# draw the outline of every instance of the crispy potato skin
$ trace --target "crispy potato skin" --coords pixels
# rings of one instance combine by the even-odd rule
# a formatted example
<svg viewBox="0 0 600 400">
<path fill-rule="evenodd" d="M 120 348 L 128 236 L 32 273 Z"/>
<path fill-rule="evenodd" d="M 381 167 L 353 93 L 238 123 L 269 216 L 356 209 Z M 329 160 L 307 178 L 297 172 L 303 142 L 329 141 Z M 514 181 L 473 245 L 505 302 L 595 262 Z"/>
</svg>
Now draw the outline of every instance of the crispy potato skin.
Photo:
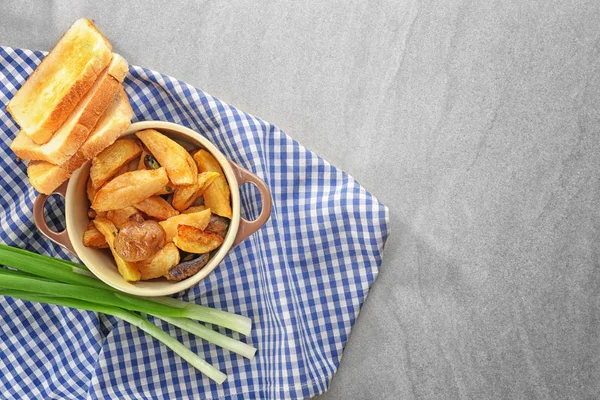
<svg viewBox="0 0 600 400">
<path fill-rule="evenodd" d="M 98 189 L 111 178 L 117 174 L 129 171 L 129 163 L 142 153 L 142 148 L 138 141 L 134 139 L 119 139 L 105 149 L 92 159 L 92 164 L 90 170 L 90 177 L 94 189 Z"/>
<path fill-rule="evenodd" d="M 226 234 L 229 227 L 230 221 L 229 219 L 213 214 L 210 219 L 209 223 L 204 230 L 207 232 L 214 233 L 224 238 Z"/>
<path fill-rule="evenodd" d="M 127 222 L 122 226 L 117 235 L 114 242 L 115 251 L 126 261 L 131 262 L 138 262 L 143 261 L 152 257 L 164 247 L 166 243 L 165 238 L 165 232 L 156 220 L 143 220 L 141 217 L 139 220 L 133 219 Z"/>
<path fill-rule="evenodd" d="M 231 219 L 232 217 L 231 200 L 230 202 L 231 194 L 230 189 L 225 178 L 222 170 L 217 160 L 210 153 L 203 149 L 202 149 L 195 153 L 194 158 L 198 166 L 199 172 L 205 172 L 210 171 L 219 173 L 219 176 L 215 178 L 211 185 L 206 188 L 203 195 L 206 207 L 211 209 L 213 213 Z"/>
<path fill-rule="evenodd" d="M 204 254 L 202 254 L 194 259 L 180 263 L 170 268 L 168 272 L 165 276 L 168 280 L 175 281 L 179 281 L 191 276 L 195 274 L 206 265 L 210 258 L 209 252 Z"/>
<path fill-rule="evenodd" d="M 131 206 L 140 202 L 153 195 L 166 185 L 168 181 L 168 177 L 165 168 L 160 168 L 153 170 L 138 170 L 125 173 L 113 179 L 100 188 L 95 197 L 91 207 L 97 211 L 107 211 Z"/>
</svg>

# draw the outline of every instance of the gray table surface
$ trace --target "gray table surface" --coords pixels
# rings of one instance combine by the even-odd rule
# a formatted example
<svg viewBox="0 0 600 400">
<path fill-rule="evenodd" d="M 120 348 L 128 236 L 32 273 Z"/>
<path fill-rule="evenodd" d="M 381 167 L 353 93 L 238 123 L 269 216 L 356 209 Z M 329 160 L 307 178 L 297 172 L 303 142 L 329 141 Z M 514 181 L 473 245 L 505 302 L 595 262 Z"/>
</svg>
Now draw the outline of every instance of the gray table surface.
<svg viewBox="0 0 600 400">
<path fill-rule="evenodd" d="M 336 399 L 597 398 L 600 392 L 600 139 L 600 3 L 593 1 L 516 1 L 494 2 L 452 1 L 328 1 L 282 2 L 247 1 L 112 2 L 0 2 L 0 44 L 48 51 L 61 33 L 79 16 L 92 17 L 129 62 L 172 75 L 273 124 L 352 176 L 390 208 L 392 233 L 387 244 L 383 265 L 350 337 L 339 369 L 323 399 Z"/>
</svg>

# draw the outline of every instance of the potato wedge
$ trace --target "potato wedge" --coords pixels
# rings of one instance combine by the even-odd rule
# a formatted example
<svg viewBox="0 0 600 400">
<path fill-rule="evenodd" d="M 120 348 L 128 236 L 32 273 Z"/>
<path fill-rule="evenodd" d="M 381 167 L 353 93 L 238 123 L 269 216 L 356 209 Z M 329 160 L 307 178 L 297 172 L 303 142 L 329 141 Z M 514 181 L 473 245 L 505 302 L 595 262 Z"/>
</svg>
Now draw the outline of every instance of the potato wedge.
<svg viewBox="0 0 600 400">
<path fill-rule="evenodd" d="M 144 149 L 142 153 L 137 161 L 138 162 L 136 170 L 143 170 L 156 169 L 154 168 L 150 168 L 146 165 L 147 163 L 145 160 L 146 156 L 154 157 L 150 154 Z M 174 192 L 174 186 L 170 181 L 165 187 L 158 191 L 155 195 L 161 195 L 170 194 Z M 158 163 L 155 164 L 159 167 L 160 167 Z"/>
<path fill-rule="evenodd" d="M 132 215 L 139 213 L 138 209 L 132 206 L 129 206 L 124 208 L 112 210 L 106 212 L 106 218 L 112 222 L 116 227 L 119 230 L 123 224 L 128 221 Z"/>
<path fill-rule="evenodd" d="M 192 206 L 183 211 L 182 214 L 187 214 L 194 213 L 208 209 L 205 207 L 207 206 L 201 205 L 199 206 Z"/>
<path fill-rule="evenodd" d="M 86 187 L 86 191 L 89 202 L 90 200 L 90 204 L 92 203 L 94 199 L 96 194 L 97 194 L 97 190 L 93 188 L 91 179 L 89 177 L 87 183 Z"/>
<path fill-rule="evenodd" d="M 203 194 L 208 186 L 219 176 L 219 172 L 209 171 L 198 174 L 198 180 L 196 184 L 176 187 L 174 193 L 172 204 L 175 209 L 182 211 L 190 207 L 194 202 L 198 196 Z"/>
<path fill-rule="evenodd" d="M 222 170 L 217 160 L 210 153 L 203 149 L 201 149 L 193 156 L 198 166 L 199 172 L 205 172 L 209 171 L 218 172 L 221 176 L 216 177 L 210 186 L 207 187 L 203 194 L 204 200 L 204 204 L 211 209 L 213 213 L 231 219 L 232 215 L 231 202 L 230 203 L 231 194 L 229 186 L 225 178 Z"/>
<path fill-rule="evenodd" d="M 128 172 L 113 179 L 100 188 L 94 199 L 92 206 L 96 211 L 105 211 L 122 208 L 136 204 L 153 195 L 166 185 L 168 181 L 168 177 L 165 168 L 161 168 L 153 170 L 140 170 Z"/>
<path fill-rule="evenodd" d="M 165 231 L 166 235 L 166 241 L 170 243 L 177 234 L 177 227 L 182 224 L 194 227 L 201 230 L 204 230 L 210 221 L 211 212 L 210 208 L 199 212 L 184 214 L 180 214 L 164 221 L 160 221 L 159 223 Z"/>
<path fill-rule="evenodd" d="M 186 225 L 179 225 L 177 228 L 177 234 L 173 239 L 173 243 L 180 249 L 187 252 L 201 254 L 207 253 L 219 247 L 223 243 L 223 238 L 214 233 L 205 232 L 197 228 Z"/>
<path fill-rule="evenodd" d="M 87 214 L 91 221 L 97 217 L 106 217 L 106 212 L 97 212 L 91 208 L 89 208 Z"/>
<path fill-rule="evenodd" d="M 162 195 L 166 195 L 171 194 L 174 192 L 174 188 L 175 186 L 170 182 L 168 182 L 167 185 L 160 190 L 156 193 L 154 194 L 159 196 Z"/>
<path fill-rule="evenodd" d="M 134 205 L 134 207 L 149 216 L 155 218 L 159 220 L 165 220 L 171 217 L 175 216 L 179 214 L 179 212 L 171 206 L 171 204 L 161 197 L 156 195 L 147 198 L 141 202 Z"/>
<path fill-rule="evenodd" d="M 142 280 L 152 279 L 167 276 L 171 268 L 180 263 L 180 253 L 178 248 L 172 243 L 167 243 L 161 250 L 148 260 L 138 263 L 138 267 L 140 271 Z"/>
<path fill-rule="evenodd" d="M 186 149 L 165 135 L 153 129 L 148 129 L 136 132 L 136 135 L 144 144 L 160 164 L 162 167 L 166 168 L 170 181 L 176 185 L 190 185 L 196 183 L 198 171 L 196 164 Z"/>
<path fill-rule="evenodd" d="M 143 150 L 138 160 L 137 169 L 137 170 L 141 170 L 148 169 L 145 164 L 145 162 L 144 160 L 146 155 L 148 155 L 148 153 L 144 150 Z"/>
<path fill-rule="evenodd" d="M 136 263 L 131 263 L 124 260 L 114 251 L 114 241 L 117 234 L 117 227 L 108 219 L 99 217 L 94 220 L 94 223 L 96 227 L 104 236 L 114 258 L 119 272 L 127 281 L 139 281 L 142 276 Z"/>
<path fill-rule="evenodd" d="M 92 181 L 92 185 L 95 189 L 99 188 L 117 173 L 124 166 L 141 154 L 142 148 L 138 141 L 133 139 L 119 139 L 105 149 L 92 159 L 92 164 L 90 170 L 90 177 Z"/>
<path fill-rule="evenodd" d="M 200 185 L 196 196 L 202 196 L 210 185 L 220 176 L 221 176 L 219 172 L 211 171 L 206 171 L 199 173 L 198 184 Z"/>
<path fill-rule="evenodd" d="M 172 203 L 174 208 L 180 211 L 183 211 L 193 204 L 196 198 L 199 187 L 197 183 L 191 185 L 177 186 L 174 191 L 173 196 Z"/>
<path fill-rule="evenodd" d="M 135 158 L 131 160 L 128 165 L 129 167 L 129 171 L 134 171 L 138 169 L 137 167 L 138 165 L 138 160 L 139 159 Z"/>
<path fill-rule="evenodd" d="M 212 214 L 210 220 L 209 224 L 207 226 L 204 230 L 207 232 L 214 233 L 224 238 L 226 235 L 230 225 L 230 220 L 224 217 L 219 216 L 215 214 Z"/>
<path fill-rule="evenodd" d="M 198 256 L 191 260 L 182 262 L 169 269 L 167 274 L 165 276 L 168 280 L 173 281 L 179 281 L 191 276 L 195 274 L 207 264 L 210 258 L 210 254 L 206 253 Z"/>
<path fill-rule="evenodd" d="M 94 223 L 91 220 L 83 234 L 83 242 L 84 246 L 88 247 L 99 248 L 108 248 L 108 245 L 104 236 L 96 227 Z"/>
<path fill-rule="evenodd" d="M 204 197 L 202 196 L 198 196 L 194 202 L 191 206 L 192 207 L 200 206 L 204 206 L 206 207 L 204 203 Z"/>
<path fill-rule="evenodd" d="M 130 172 L 129 165 L 127 162 L 126 164 L 122 165 L 118 170 L 113 176 L 114 177 L 120 176 L 121 175 L 127 172 Z"/>
</svg>

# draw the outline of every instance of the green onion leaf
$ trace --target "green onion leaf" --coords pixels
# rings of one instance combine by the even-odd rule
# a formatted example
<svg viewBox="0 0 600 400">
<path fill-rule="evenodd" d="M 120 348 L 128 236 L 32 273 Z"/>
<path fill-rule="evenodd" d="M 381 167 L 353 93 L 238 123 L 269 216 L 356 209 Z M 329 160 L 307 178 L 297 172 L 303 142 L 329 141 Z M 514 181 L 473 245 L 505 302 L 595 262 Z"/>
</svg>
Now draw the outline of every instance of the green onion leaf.
<svg viewBox="0 0 600 400">
<path fill-rule="evenodd" d="M 0 289 L 0 295 L 13 297 L 28 301 L 52 304 L 107 314 L 112 315 L 128 322 L 144 331 L 160 341 L 184 359 L 201 372 L 221 385 L 226 380 L 227 376 L 187 348 L 181 343 L 143 317 L 119 308 L 72 298 L 58 298 L 51 296 L 45 296 L 18 290 Z"/>
<path fill-rule="evenodd" d="M 216 345 L 245 357 L 249 359 L 253 358 L 257 350 L 256 348 L 215 331 L 208 328 L 203 325 L 188 319 L 182 318 L 177 318 L 154 316 L 171 324 L 189 332 Z"/>
<path fill-rule="evenodd" d="M 179 316 L 193 319 L 221 326 L 238 332 L 244 335 L 249 335 L 251 331 L 251 319 L 245 316 L 240 315 L 195 304 L 168 297 L 142 298 L 120 292 L 96 278 L 92 273 L 82 268 L 78 264 L 45 256 L 0 244 L 0 264 L 12 267 L 30 274 L 70 284 L 87 286 L 113 292 L 120 299 L 135 307 L 142 307 L 146 304 L 152 303 L 157 306 L 178 309 Z M 171 312 L 168 316 L 175 316 Z M 158 315 L 168 315 L 163 313 Z"/>
</svg>

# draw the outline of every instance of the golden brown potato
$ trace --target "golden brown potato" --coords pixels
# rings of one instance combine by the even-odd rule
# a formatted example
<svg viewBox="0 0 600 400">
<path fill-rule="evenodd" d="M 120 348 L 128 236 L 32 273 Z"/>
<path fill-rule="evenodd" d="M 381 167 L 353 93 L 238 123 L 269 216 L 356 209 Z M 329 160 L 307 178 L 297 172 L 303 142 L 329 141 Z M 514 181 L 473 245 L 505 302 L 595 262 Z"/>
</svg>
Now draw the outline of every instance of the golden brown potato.
<svg viewBox="0 0 600 400">
<path fill-rule="evenodd" d="M 181 213 L 183 214 L 187 214 L 194 213 L 208 209 L 205 207 L 207 206 L 201 205 L 197 206 L 193 206 L 188 208 Z"/>
<path fill-rule="evenodd" d="M 124 260 L 115 252 L 114 243 L 115 238 L 118 232 L 116 226 L 109 220 L 105 218 L 99 217 L 94 220 L 95 227 L 103 234 L 117 265 L 119 273 L 128 281 L 139 281 L 141 276 L 138 266 L 134 263 L 129 263 Z"/>
<path fill-rule="evenodd" d="M 159 196 L 162 195 L 166 195 L 171 194 L 174 192 L 174 188 L 175 186 L 170 182 L 168 182 L 167 185 L 160 190 L 156 193 L 154 194 Z"/>
<path fill-rule="evenodd" d="M 142 150 L 141 146 L 137 140 L 131 139 L 119 139 L 105 149 L 92 159 L 92 164 L 90 170 L 90 177 L 92 181 L 92 185 L 94 189 L 98 189 L 111 178 L 117 174 L 121 168 L 125 166 L 129 171 L 128 163 L 141 154 Z"/>
<path fill-rule="evenodd" d="M 180 263 L 180 253 L 178 248 L 172 243 L 167 243 L 161 250 L 148 260 L 138 263 L 138 267 L 140 271 L 142 280 L 152 279 L 167 276 L 171 268 Z"/>
<path fill-rule="evenodd" d="M 128 165 L 129 166 L 128 169 L 130 171 L 134 171 L 138 169 L 137 167 L 138 165 L 138 158 L 135 158 L 131 160 Z"/>
<path fill-rule="evenodd" d="M 139 213 L 139 210 L 132 206 L 129 206 L 124 208 L 112 210 L 106 212 L 106 218 L 109 219 L 119 230 L 123 224 L 129 221 L 131 216 L 135 214 Z"/>
<path fill-rule="evenodd" d="M 129 164 L 127 163 L 123 165 L 118 169 L 118 171 L 112 176 L 115 177 L 119 176 L 125 173 L 130 171 L 129 168 Z"/>
<path fill-rule="evenodd" d="M 94 199 L 97 192 L 97 190 L 93 188 L 91 178 L 88 178 L 86 189 L 88 200 L 90 201 L 90 205 L 92 203 Z"/>
<path fill-rule="evenodd" d="M 221 176 L 219 172 L 211 171 L 206 171 L 199 173 L 198 183 L 199 187 L 197 194 L 197 196 L 202 196 L 210 185 L 220 176 Z"/>
<path fill-rule="evenodd" d="M 131 220 L 125 223 L 120 229 L 114 241 L 115 252 L 124 260 L 130 262 L 138 262 L 146 260 L 152 257 L 163 248 L 166 243 L 164 230 L 156 220 Z"/>
<path fill-rule="evenodd" d="M 211 256 L 207 253 L 204 253 L 192 259 L 187 261 L 181 262 L 168 270 L 168 272 L 165 276 L 168 280 L 173 281 L 179 281 L 191 276 L 195 274 L 207 264 Z"/>
<path fill-rule="evenodd" d="M 162 226 L 166 233 L 166 241 L 170 243 L 177 234 L 177 227 L 182 224 L 191 226 L 199 229 L 204 230 L 210 221 L 211 212 L 210 208 L 205 210 L 188 214 L 180 214 L 158 223 Z"/>
<path fill-rule="evenodd" d="M 136 135 L 144 144 L 162 167 L 166 168 L 170 181 L 176 185 L 190 185 L 196 183 L 198 171 L 196 164 L 186 149 L 171 139 L 159 132 L 153 129 L 148 129 L 136 132 Z"/>
<path fill-rule="evenodd" d="M 214 233 L 224 238 L 228 230 L 230 224 L 230 220 L 224 217 L 219 216 L 215 214 L 212 214 L 210 220 L 209 224 L 207 226 L 204 230 L 207 232 Z"/>
<path fill-rule="evenodd" d="M 202 172 L 212 171 L 220 174 L 220 176 L 216 177 L 210 186 L 207 187 L 203 194 L 204 200 L 204 204 L 216 214 L 231 219 L 232 217 L 232 211 L 230 202 L 231 192 L 222 170 L 217 160 L 210 153 L 203 149 L 201 149 L 193 156 L 198 166 L 199 171 Z"/>
<path fill-rule="evenodd" d="M 177 234 L 173 239 L 173 243 L 180 249 L 187 252 L 201 254 L 207 253 L 219 247 L 223 241 L 222 237 L 214 233 L 205 232 L 195 227 L 184 225 L 179 225 L 177 228 Z"/>
<path fill-rule="evenodd" d="M 203 194 L 208 187 L 219 175 L 219 173 L 211 171 L 199 173 L 197 183 L 192 185 L 178 186 L 175 189 L 172 204 L 173 202 L 173 207 L 180 211 L 182 211 L 190 207 L 195 201 L 197 197 Z"/>
<path fill-rule="evenodd" d="M 197 192 L 199 187 L 198 184 L 194 184 L 190 185 L 181 185 L 176 187 L 174 191 L 173 196 L 172 203 L 174 208 L 180 211 L 183 211 L 193 204 L 197 196 Z"/>
<path fill-rule="evenodd" d="M 165 220 L 169 218 L 179 214 L 179 212 L 170 205 L 166 200 L 159 196 L 155 195 L 147 198 L 141 202 L 134 205 L 134 207 L 143 212 L 147 215 L 151 217 L 155 218 L 159 220 Z"/>
<path fill-rule="evenodd" d="M 166 185 L 168 181 L 168 177 L 165 168 L 161 168 L 153 170 L 140 170 L 128 172 L 113 179 L 100 188 L 94 199 L 92 206 L 96 211 L 107 211 L 122 208 L 136 204 L 153 195 Z"/>
<path fill-rule="evenodd" d="M 139 170 L 148 169 L 145 164 L 145 157 L 149 154 L 144 150 L 143 150 L 138 160 L 137 168 L 135 169 Z"/>
<path fill-rule="evenodd" d="M 83 234 L 83 242 L 84 246 L 88 247 L 99 248 L 108 248 L 108 245 L 104 236 L 96 227 L 94 223 L 91 220 Z"/>
</svg>

